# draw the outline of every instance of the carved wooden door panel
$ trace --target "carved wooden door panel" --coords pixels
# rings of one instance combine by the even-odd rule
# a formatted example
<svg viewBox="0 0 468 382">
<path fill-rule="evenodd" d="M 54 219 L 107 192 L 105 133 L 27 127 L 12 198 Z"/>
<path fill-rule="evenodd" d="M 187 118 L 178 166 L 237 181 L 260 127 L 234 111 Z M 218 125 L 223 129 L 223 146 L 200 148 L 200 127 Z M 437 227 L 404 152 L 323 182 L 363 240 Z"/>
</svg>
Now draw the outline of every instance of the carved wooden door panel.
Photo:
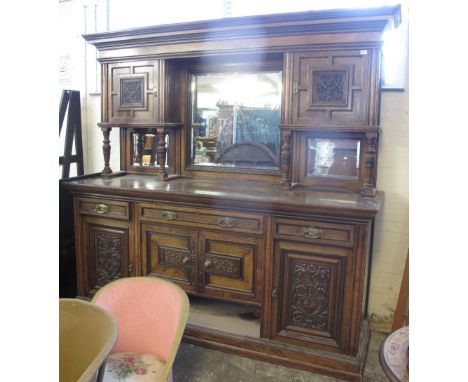
<svg viewBox="0 0 468 382">
<path fill-rule="evenodd" d="M 273 270 L 272 309 L 271 338 L 275 340 L 300 345 L 314 343 L 315 347 L 331 350 L 345 349 L 350 326 L 349 307 L 351 296 L 346 296 L 344 287 L 349 277 L 352 282 L 352 274 L 346 270 L 350 267 L 352 250 L 348 248 L 329 247 L 296 242 L 276 241 L 275 248 Z"/>
<path fill-rule="evenodd" d="M 108 122 L 119 124 L 138 123 L 154 123 L 158 122 L 159 114 L 158 92 L 159 74 L 159 60 L 153 61 L 144 61 L 114 64 L 110 64 L 108 68 L 107 100 Z"/>
<path fill-rule="evenodd" d="M 263 257 L 263 240 L 258 238 L 244 235 L 204 231 L 200 231 L 199 236 L 198 265 L 198 291 L 207 295 L 222 297 L 245 301 L 260 302 L 262 281 Z"/>
<path fill-rule="evenodd" d="M 130 276 L 133 269 L 133 263 L 129 258 L 130 251 L 129 250 L 131 239 L 131 231 L 128 223 L 117 220 L 89 217 L 85 217 L 82 221 L 83 243 L 83 250 L 84 254 L 82 267 L 86 270 L 83 274 L 84 276 L 79 283 L 78 291 L 79 295 L 91 297 L 102 287 L 108 283 L 117 279 Z"/>
<path fill-rule="evenodd" d="M 372 54 L 376 54 L 371 50 L 344 50 L 340 51 L 322 51 L 293 53 L 292 106 L 290 120 L 292 124 L 328 126 L 369 126 L 370 112 L 370 103 L 371 85 L 375 79 L 372 75 L 371 66 Z"/>
<path fill-rule="evenodd" d="M 184 289 L 188 291 L 196 291 L 196 251 L 197 231 L 178 227 L 157 225 L 142 224 L 141 231 L 142 275 L 155 276 L 166 278 L 176 283 Z"/>
</svg>

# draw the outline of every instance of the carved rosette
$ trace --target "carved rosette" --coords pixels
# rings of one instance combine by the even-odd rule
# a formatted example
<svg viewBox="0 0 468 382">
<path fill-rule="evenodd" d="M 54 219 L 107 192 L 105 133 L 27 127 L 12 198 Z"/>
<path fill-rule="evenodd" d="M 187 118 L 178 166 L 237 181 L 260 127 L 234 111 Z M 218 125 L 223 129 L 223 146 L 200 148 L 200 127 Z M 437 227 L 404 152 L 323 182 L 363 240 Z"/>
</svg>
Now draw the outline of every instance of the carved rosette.
<svg viewBox="0 0 468 382">
<path fill-rule="evenodd" d="M 344 93 L 345 87 L 346 76 L 346 72 L 340 71 L 334 72 L 314 72 L 314 81 L 313 102 L 345 102 L 346 94 Z"/>
<path fill-rule="evenodd" d="M 144 78 L 143 77 L 139 78 L 121 78 L 121 92 L 120 107 L 144 107 Z"/>
<path fill-rule="evenodd" d="M 122 277 L 122 242 L 121 237 L 107 233 L 97 233 L 95 238 L 96 242 L 97 277 L 97 285 L 104 285 L 118 278 Z"/>
<path fill-rule="evenodd" d="M 329 310 L 329 290 L 331 275 L 331 268 L 325 265 L 311 264 L 294 264 L 291 271 L 291 277 L 293 281 L 290 293 L 289 324 L 316 330 L 326 330 L 328 326 Z"/>
</svg>

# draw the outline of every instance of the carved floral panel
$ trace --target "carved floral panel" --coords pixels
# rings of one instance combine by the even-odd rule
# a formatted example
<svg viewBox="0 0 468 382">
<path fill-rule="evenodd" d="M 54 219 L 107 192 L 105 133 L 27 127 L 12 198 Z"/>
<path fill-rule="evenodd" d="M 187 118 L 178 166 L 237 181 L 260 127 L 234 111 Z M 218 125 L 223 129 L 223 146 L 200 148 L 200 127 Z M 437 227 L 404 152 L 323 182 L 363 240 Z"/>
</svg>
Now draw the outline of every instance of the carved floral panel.
<svg viewBox="0 0 468 382">
<path fill-rule="evenodd" d="M 97 271 L 97 285 L 104 285 L 118 278 L 122 277 L 122 237 L 119 235 L 101 232 L 97 232 L 95 236 Z"/>
<path fill-rule="evenodd" d="M 292 325 L 318 330 L 326 330 L 328 327 L 329 311 L 329 291 L 331 275 L 332 271 L 330 266 L 315 264 L 294 263 L 292 267 L 290 276 L 292 281 L 290 293 L 289 322 Z"/>
<path fill-rule="evenodd" d="M 194 255 L 190 251 L 182 249 L 170 248 L 161 246 L 158 248 L 159 252 L 159 263 L 164 266 L 168 266 L 182 268 L 191 268 L 195 261 Z"/>
<path fill-rule="evenodd" d="M 313 71 L 313 87 L 312 104 L 318 103 L 325 104 L 346 103 L 347 99 L 347 71 Z"/>
<path fill-rule="evenodd" d="M 121 78 L 121 98 L 120 107 L 144 107 L 144 91 L 143 93 L 144 85 L 144 81 L 143 77 L 139 78 Z"/>
</svg>

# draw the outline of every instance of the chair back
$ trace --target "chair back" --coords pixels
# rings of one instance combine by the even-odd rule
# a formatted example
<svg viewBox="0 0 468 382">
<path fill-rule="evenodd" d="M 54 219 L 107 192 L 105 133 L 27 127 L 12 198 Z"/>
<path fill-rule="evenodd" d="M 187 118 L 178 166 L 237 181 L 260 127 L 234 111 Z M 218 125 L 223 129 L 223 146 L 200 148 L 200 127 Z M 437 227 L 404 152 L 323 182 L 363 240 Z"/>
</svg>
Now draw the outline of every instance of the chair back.
<svg viewBox="0 0 468 382">
<path fill-rule="evenodd" d="M 100 306 L 112 314 L 118 323 L 119 337 L 111 353 L 136 352 L 155 355 L 165 362 L 169 372 L 179 346 L 188 317 L 189 303 L 186 293 L 174 283 L 154 277 L 130 277 L 117 280 L 101 288 L 91 301 Z"/>
</svg>

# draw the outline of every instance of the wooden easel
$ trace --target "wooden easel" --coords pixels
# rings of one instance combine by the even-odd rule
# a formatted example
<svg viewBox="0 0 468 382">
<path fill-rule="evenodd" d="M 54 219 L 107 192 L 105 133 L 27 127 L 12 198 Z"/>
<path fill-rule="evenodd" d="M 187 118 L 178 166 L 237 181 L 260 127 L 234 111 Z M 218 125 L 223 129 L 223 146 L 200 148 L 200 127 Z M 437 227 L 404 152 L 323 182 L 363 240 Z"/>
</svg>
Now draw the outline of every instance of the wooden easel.
<svg viewBox="0 0 468 382">
<path fill-rule="evenodd" d="M 404 269 L 400 291 L 397 304 L 392 327 L 392 332 L 408 324 L 409 320 L 409 311 L 408 307 L 409 291 L 409 250 L 408 252 Z"/>
<path fill-rule="evenodd" d="M 59 136 L 61 134 L 63 123 L 67 109 L 68 107 L 68 112 L 67 123 L 65 131 L 65 138 L 64 155 L 59 157 L 59 165 L 62 165 L 62 174 L 61 179 L 68 179 L 69 177 L 71 163 L 77 163 L 77 175 L 84 175 L 83 154 L 81 118 L 80 91 L 64 90 L 63 91 L 59 107 Z M 75 155 L 72 155 L 72 150 L 73 140 L 75 143 Z"/>
</svg>

